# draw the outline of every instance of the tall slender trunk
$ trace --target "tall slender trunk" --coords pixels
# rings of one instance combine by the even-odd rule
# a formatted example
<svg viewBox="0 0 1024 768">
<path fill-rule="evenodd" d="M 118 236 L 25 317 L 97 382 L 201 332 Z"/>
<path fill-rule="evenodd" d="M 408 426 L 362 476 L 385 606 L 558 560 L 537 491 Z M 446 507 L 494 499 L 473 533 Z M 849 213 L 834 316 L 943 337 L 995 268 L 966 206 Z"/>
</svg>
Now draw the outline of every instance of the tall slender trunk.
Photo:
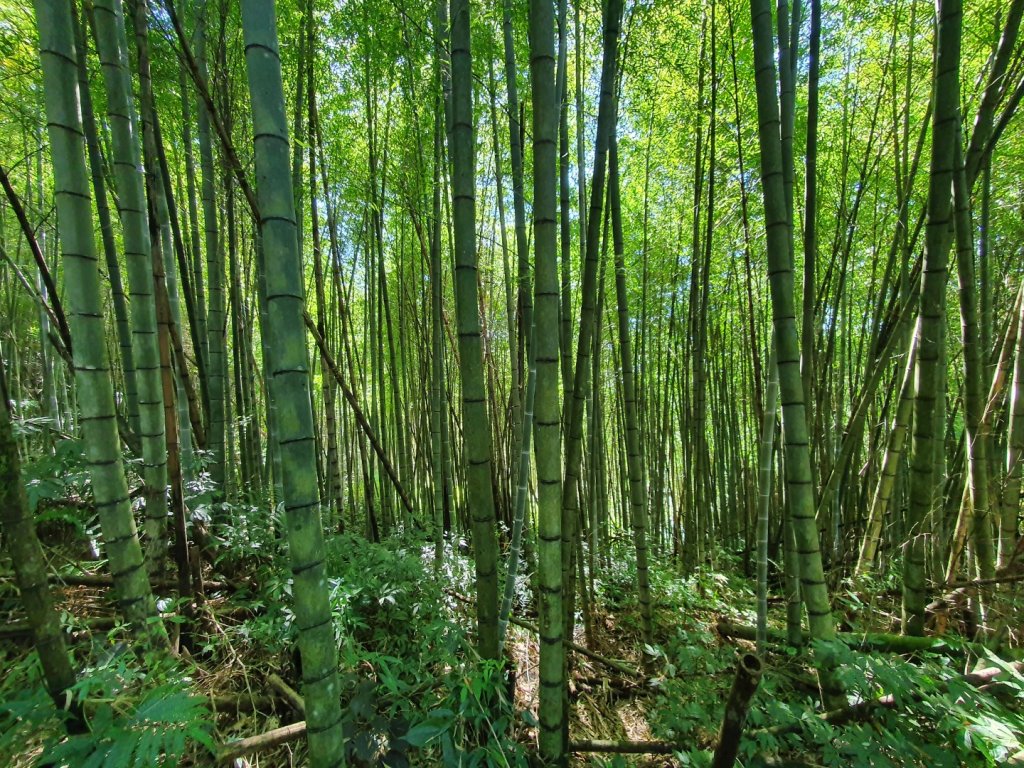
<svg viewBox="0 0 1024 768">
<path fill-rule="evenodd" d="M 553 4 L 547 0 L 531 0 L 529 21 L 530 66 L 533 95 L 535 300 L 537 333 L 534 342 L 536 369 L 535 419 L 536 423 L 535 447 L 538 487 L 538 566 L 540 643 L 540 663 L 539 746 L 542 759 L 553 765 L 565 765 L 567 761 L 565 691 L 564 611 L 563 607 L 561 425 L 558 390 L 559 380 L 559 346 L 557 330 L 559 306 L 556 239 L 556 166 L 558 106 L 556 96 Z"/>
<path fill-rule="evenodd" d="M 864 576 L 871 572 L 880 541 L 884 523 L 895 484 L 898 468 L 905 446 L 914 400 L 914 373 L 916 366 L 918 330 L 914 330 L 912 345 L 907 357 L 888 443 L 883 457 L 878 479 L 869 510 L 869 514 L 855 572 L 856 576 Z"/>
<path fill-rule="evenodd" d="M 274 4 L 273 0 L 245 0 L 241 8 L 250 96 L 252 101 L 256 171 L 261 233 L 267 265 L 265 284 L 269 321 L 262 331 L 274 340 L 268 347 L 271 393 L 284 414 L 278 423 L 284 499 L 289 551 L 294 581 L 293 598 L 303 670 L 303 694 L 306 705 L 307 733 L 311 765 L 318 768 L 343 764 L 344 752 L 337 667 L 337 650 L 324 565 L 325 549 L 316 477 L 309 370 L 303 316 L 302 266 L 296 236 L 295 212 L 288 153 L 289 145 Z"/>
<path fill-rule="evenodd" d="M 107 352 L 96 253 L 75 67 L 76 55 L 70 5 L 62 0 L 37 0 L 35 6 L 46 103 L 46 112 L 53 162 L 55 191 L 71 329 L 74 338 L 73 367 L 88 469 L 119 605 L 136 633 L 155 646 L 165 646 L 168 640 L 162 624 L 158 619 L 132 512 L 119 441 L 112 383 Z"/>
<path fill-rule="evenodd" d="M 937 459 L 942 446 L 941 432 L 937 429 L 943 422 L 944 402 L 939 400 L 940 380 L 945 380 L 945 370 L 941 365 L 944 336 L 949 229 L 953 214 L 952 205 L 953 161 L 958 122 L 960 48 L 962 0 L 938 0 L 938 19 L 933 96 L 933 130 L 924 267 L 921 280 L 912 452 L 912 467 L 908 524 L 911 538 L 904 560 L 903 631 L 908 634 L 923 633 L 926 596 L 924 589 L 924 544 L 922 529 L 934 503 Z"/>
<path fill-rule="evenodd" d="M 222 498 L 225 475 L 224 463 L 225 421 L 225 354 L 224 267 L 223 249 L 218 229 L 216 194 L 216 175 L 211 137 L 211 116 L 206 103 L 201 100 L 198 106 L 198 134 L 200 150 L 201 190 L 207 274 L 208 297 L 207 332 L 207 388 L 209 400 L 209 421 L 207 429 L 207 448 L 209 452 L 211 477 L 217 486 L 215 493 Z M 201 0 L 197 12 L 195 33 L 198 76 L 209 87 L 210 81 L 207 62 L 207 36 L 208 16 L 211 0 Z"/>
<path fill-rule="evenodd" d="M 602 71 L 591 191 L 590 212 L 588 217 L 586 257 L 583 271 L 580 321 L 572 392 L 564 392 L 565 401 L 564 408 L 571 412 L 568 421 L 566 459 L 562 488 L 562 552 L 563 594 L 566 611 L 566 634 L 571 636 L 573 627 L 575 584 L 573 553 L 580 507 L 579 482 L 583 451 L 584 407 L 589 389 L 590 359 L 594 335 L 600 238 L 609 140 L 614 120 L 615 105 L 614 90 L 617 79 L 618 39 L 623 7 L 621 0 L 610 0 L 604 11 L 604 38 Z"/>
<path fill-rule="evenodd" d="M 125 21 L 120 0 L 100 0 L 94 6 L 97 48 L 101 60 L 107 95 L 107 113 L 112 135 L 114 169 L 118 192 L 118 209 L 121 218 L 131 300 L 132 341 L 139 395 L 140 432 L 143 454 L 143 476 L 145 480 L 147 552 L 151 572 L 159 570 L 166 547 L 167 487 L 167 450 L 165 438 L 164 404 L 161 375 L 149 223 L 144 185 L 139 126 L 131 99 L 131 77 L 127 65 L 127 52 L 120 42 L 126 39 Z"/>
<path fill-rule="evenodd" d="M 778 101 L 776 95 L 771 13 L 767 0 L 751 0 L 762 179 L 768 251 L 768 269 L 772 300 L 773 322 L 782 408 L 786 487 L 792 527 L 800 557 L 800 580 L 812 638 L 824 640 L 834 640 L 835 631 L 823 569 L 817 527 L 804 395 L 799 366 L 800 360 L 798 337 L 795 318 L 794 272 L 790 256 L 792 223 L 783 176 L 783 158 Z M 823 703 L 827 706 L 843 696 L 833 673 L 833 661 L 828 654 L 821 654 L 817 661 Z"/>
<path fill-rule="evenodd" d="M 182 136 L 186 173 L 186 189 L 189 241 L 192 278 L 196 301 L 196 326 L 193 330 L 193 337 L 198 340 L 195 350 L 204 418 L 204 423 L 208 423 L 210 406 L 208 388 L 209 380 L 207 372 L 209 351 L 206 321 L 207 317 L 205 282 L 202 266 L 202 249 L 198 213 L 198 193 L 194 144 L 193 145 L 191 96 L 187 90 L 186 69 L 182 63 L 179 80 L 182 106 Z"/>
<path fill-rule="evenodd" d="M 136 0 L 132 7 L 132 24 L 135 38 L 141 109 L 142 156 L 149 204 L 150 244 L 152 255 L 150 267 L 157 304 L 157 323 L 161 384 L 163 388 L 164 428 L 167 439 L 168 478 L 172 481 L 170 489 L 173 514 L 180 529 L 185 529 L 181 465 L 191 468 L 191 432 L 187 399 L 182 381 L 187 372 L 182 369 L 176 377 L 171 362 L 171 337 L 176 329 L 182 329 L 176 274 L 173 235 L 176 225 L 172 213 L 173 202 L 168 195 L 170 186 L 166 181 L 161 136 L 152 83 L 148 29 L 148 8 L 146 0 Z M 147 510 L 147 529 L 160 534 L 149 538 L 148 545 L 151 571 L 160 572 L 166 550 L 166 509 L 160 518 Z M 161 290 L 166 290 L 167 313 L 161 317 Z M 180 573 L 187 574 L 187 563 L 182 558 L 179 562 Z M 173 435 L 180 438 L 176 443 L 169 440 Z M 123 40 L 123 50 L 127 51 L 127 40 Z"/>
<path fill-rule="evenodd" d="M 530 275 L 524 189 L 523 152 L 520 134 L 521 130 L 517 78 L 517 69 L 513 36 L 512 0 L 503 0 L 503 45 L 509 129 L 515 237 L 518 270 L 519 342 L 518 356 L 521 363 L 527 357 L 526 347 L 530 342 L 530 330 L 533 325 L 533 299 L 530 288 Z"/>
<path fill-rule="evenodd" d="M 495 176 L 495 193 L 500 241 L 500 256 L 505 302 L 505 316 L 511 377 L 507 410 L 509 427 L 507 444 L 508 458 L 506 466 L 495 468 L 498 473 L 507 476 L 508 484 L 502 484 L 503 494 L 510 486 L 515 487 L 516 459 L 522 452 L 519 447 L 522 432 L 523 407 L 525 397 L 521 389 L 522 379 L 516 340 L 516 313 L 509 259 L 508 234 L 506 223 L 505 196 L 502 156 L 497 114 L 496 93 L 493 60 L 489 60 L 489 96 Z M 502 638 L 505 632 L 499 627 Z"/>
<path fill-rule="evenodd" d="M 969 475 L 970 509 L 964 504 L 960 514 L 971 517 L 975 560 L 980 578 L 994 577 L 995 562 L 990 525 L 990 469 L 988 429 L 984 419 L 986 396 L 983 381 L 985 352 L 982 348 L 975 267 L 975 252 L 970 197 L 965 171 L 962 144 L 958 136 L 954 143 L 954 168 L 953 187 L 956 245 L 964 368 L 964 411 Z"/>
<path fill-rule="evenodd" d="M 469 0 L 453 0 L 451 8 L 452 133 L 451 142 L 456 305 L 459 342 L 459 362 L 462 391 L 465 453 L 468 485 L 467 501 L 471 512 L 476 573 L 478 642 L 482 658 L 495 659 L 499 655 L 497 610 L 497 568 L 494 495 L 491 482 L 492 438 L 487 409 L 483 373 L 483 355 L 478 304 L 475 204 L 475 159 Z"/>
<path fill-rule="evenodd" d="M 779 387 L 776 346 L 772 343 L 768 358 L 769 377 L 760 436 L 758 456 L 758 494 L 756 536 L 757 556 L 756 560 L 757 576 L 757 640 L 758 652 L 762 653 L 767 641 L 767 589 L 769 516 L 772 491 L 772 461 L 777 420 L 778 391 Z"/>
<path fill-rule="evenodd" d="M 817 249 L 817 140 L 819 97 L 818 87 L 819 83 L 821 30 L 821 0 L 809 0 L 811 17 L 809 58 L 808 65 L 807 128 L 805 163 L 805 179 L 803 247 L 804 262 L 803 277 L 803 304 L 801 342 L 801 372 L 809 423 L 814 424 L 813 404 L 814 400 L 814 368 L 816 277 Z"/>
<path fill-rule="evenodd" d="M 442 447 L 442 425 L 444 420 L 442 409 L 444 388 L 443 299 L 441 244 L 441 172 L 444 129 L 443 107 L 438 96 L 434 111 L 434 140 L 430 245 L 431 337 L 431 454 L 434 526 L 434 568 L 439 573 L 443 564 L 444 550 L 445 464 L 444 459 L 446 452 Z M 438 40 L 436 48 L 441 47 Z"/>
<path fill-rule="evenodd" d="M 637 561 L 637 584 L 644 641 L 649 643 L 653 642 L 653 623 L 648 562 L 647 529 L 647 495 L 642 485 L 643 475 L 638 411 L 626 284 L 626 269 L 624 259 L 624 243 L 619 183 L 617 140 L 613 126 L 609 157 L 609 205 L 611 209 L 619 340 L 628 464 L 630 515 Z M 600 434 L 600 424 L 594 434 Z"/>
<path fill-rule="evenodd" d="M 1024 300 L 1020 300 L 1019 305 L 1018 331 L 1010 396 L 1009 417 L 1005 467 L 1005 478 L 1002 489 L 1000 519 L 999 566 L 1007 569 L 1019 555 L 1019 540 L 1018 521 L 1020 509 L 1021 480 L 1024 473 Z"/>
<path fill-rule="evenodd" d="M 311 232 L 313 248 L 313 265 L 318 332 L 325 340 L 329 338 L 327 332 L 327 306 L 325 290 L 317 186 L 318 182 L 316 166 L 319 135 L 317 130 L 318 120 L 315 86 L 315 53 L 311 53 L 311 59 L 308 63 L 307 86 L 307 97 L 309 112 L 309 171 Z M 332 377 L 326 374 L 326 364 L 321 359 L 321 385 L 322 401 L 325 414 L 324 428 L 326 432 L 326 495 L 332 516 L 340 516 L 342 505 L 342 485 L 337 437 L 335 383 Z M 313 4 L 311 0 L 308 15 L 308 35 L 310 42 L 315 41 L 313 26 Z M 315 42 L 310 45 L 310 52 L 316 52 Z"/>
<path fill-rule="evenodd" d="M 76 44 L 82 118 L 87 147 L 90 173 L 100 227 L 102 243 L 110 288 L 120 355 L 127 420 L 132 431 L 136 436 L 140 434 L 139 399 L 136 379 L 132 332 L 128 306 L 124 291 L 106 188 L 103 176 L 104 165 L 88 81 L 88 74 L 85 55 L 86 49 L 84 29 L 78 24 Z M 41 156 L 38 171 L 41 172 Z M 49 289 L 43 294 L 49 295 Z"/>
<path fill-rule="evenodd" d="M 573 384 L 572 338 L 572 300 L 571 281 L 572 267 L 570 213 L 567 75 L 567 0 L 558 0 L 557 26 L 558 30 L 558 47 L 556 65 L 556 99 L 559 109 L 558 135 L 559 189 L 559 245 L 560 287 L 560 344 L 562 387 L 564 392 L 569 392 Z M 569 418 L 569 412 L 567 408 L 562 414 L 563 422 Z M 568 434 L 568 423 L 564 428 Z"/>
</svg>

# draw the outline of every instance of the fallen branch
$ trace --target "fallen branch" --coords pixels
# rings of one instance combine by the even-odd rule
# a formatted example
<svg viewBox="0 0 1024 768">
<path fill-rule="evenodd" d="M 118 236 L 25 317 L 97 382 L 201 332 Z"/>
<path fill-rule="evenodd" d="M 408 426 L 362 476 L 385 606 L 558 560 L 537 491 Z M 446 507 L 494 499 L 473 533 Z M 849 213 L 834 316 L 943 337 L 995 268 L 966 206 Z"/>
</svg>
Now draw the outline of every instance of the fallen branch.
<svg viewBox="0 0 1024 768">
<path fill-rule="evenodd" d="M 342 392 L 344 397 L 351 407 L 359 427 L 370 443 L 388 477 L 399 496 L 402 504 L 411 517 L 415 519 L 416 514 L 411 501 L 394 468 L 365 415 L 362 410 L 354 393 L 347 385 L 316 325 L 308 313 L 304 311 L 303 315 L 306 326 L 317 345 L 323 360 Z"/>
<path fill-rule="evenodd" d="M 231 712 L 248 712 L 260 710 L 270 710 L 279 699 L 268 695 L 253 695 L 249 693 L 232 693 L 230 694 L 221 694 L 198 697 L 205 701 L 214 713 Z M 138 705 L 141 700 L 137 697 L 128 697 L 112 698 L 99 697 L 86 699 L 83 703 L 83 709 L 91 715 L 102 705 L 132 708 Z"/>
<path fill-rule="evenodd" d="M 0 245 L 0 255 L 30 296 L 32 296 L 49 319 L 54 328 L 59 328 L 55 313 L 39 290 L 32 283 L 2 245 Z M 70 354 L 64 347 L 64 343 L 56 333 L 50 330 L 48 337 L 59 355 L 70 365 L 72 360 Z"/>
<path fill-rule="evenodd" d="M 966 650 L 983 655 L 982 647 L 976 643 L 965 642 L 952 643 L 948 640 L 940 637 L 923 637 L 876 633 L 837 633 L 837 637 L 852 648 L 863 651 L 898 653 L 910 653 L 926 651 L 948 655 L 957 655 Z M 717 624 L 717 630 L 721 636 L 752 641 L 756 640 L 756 627 L 737 624 L 721 618 Z M 768 642 L 779 645 L 787 644 L 785 633 L 780 630 L 768 629 Z M 805 642 L 810 636 L 804 633 Z"/>
<path fill-rule="evenodd" d="M 66 632 L 72 632 L 84 630 L 91 631 L 106 631 L 114 628 L 122 619 L 117 616 L 97 616 L 74 620 L 72 624 L 64 628 Z M 18 620 L 4 625 L 0 625 L 0 639 L 12 639 L 31 635 L 32 629 L 27 621 Z M 221 618 L 228 617 L 235 618 L 249 616 L 252 611 L 248 608 L 237 608 L 229 611 L 224 611 L 218 614 Z M 169 619 L 174 617 L 178 614 L 170 613 L 163 613 L 160 618 Z"/>
<path fill-rule="evenodd" d="M 631 741 L 625 740 L 621 741 L 605 740 L 578 740 L 570 743 L 570 751 L 576 753 L 606 753 L 629 754 L 662 754 L 666 755 L 685 750 L 685 746 L 668 742 L 650 741 Z"/>
<path fill-rule="evenodd" d="M 230 711 L 247 711 L 268 710 L 272 708 L 277 700 L 275 697 L 267 695 L 233 694 L 209 695 L 208 701 L 213 712 Z"/>
<path fill-rule="evenodd" d="M 268 684 L 278 692 L 289 704 L 294 709 L 303 717 L 305 717 L 305 706 L 303 697 L 284 681 L 280 676 L 275 673 L 270 673 L 267 678 Z"/>
<path fill-rule="evenodd" d="M 822 721 L 834 725 L 840 725 L 869 718 L 878 709 L 892 709 L 896 707 L 896 700 L 892 694 L 887 694 L 878 698 L 861 701 L 846 707 L 816 715 Z M 1002 667 L 995 666 L 961 676 L 961 681 L 978 688 L 990 683 L 1004 671 Z M 753 733 L 763 733 L 776 736 L 799 731 L 803 721 L 799 721 L 757 730 Z M 1009 666 L 1018 674 L 1024 671 L 1024 662 L 1014 662 Z M 911 691 L 907 698 L 917 699 L 921 698 L 921 693 Z M 948 681 L 938 686 L 937 691 L 944 691 L 948 686 Z"/>
<path fill-rule="evenodd" d="M 0 165 L 0 185 L 5 193 L 32 254 L 51 303 L 53 317 L 66 355 L 65 359 L 70 361 L 72 352 L 72 340 L 69 328 L 56 286 L 48 267 L 43 253 L 21 201 L 9 179 L 7 172 Z"/>
<path fill-rule="evenodd" d="M 943 634 L 955 614 L 960 614 L 969 626 L 972 622 L 969 606 L 971 593 L 981 589 L 1024 580 L 1024 573 L 1002 573 L 992 578 L 982 578 L 945 584 L 941 588 L 947 591 L 927 605 L 926 614 L 931 621 L 931 625 L 937 635 Z"/>
<path fill-rule="evenodd" d="M 690 748 L 686 745 L 677 743 L 657 741 L 634 741 L 592 740 L 582 739 L 570 742 L 569 751 L 573 753 L 647 754 L 669 755 L 678 752 L 685 752 Z M 785 768 L 818 768 L 818 764 L 793 759 L 759 755 L 756 764 L 762 766 L 785 766 Z"/>
<path fill-rule="evenodd" d="M 306 732 L 306 721 L 299 722 L 268 731 L 261 734 L 225 744 L 219 751 L 217 755 L 217 762 L 228 762 L 242 756 L 267 749 L 301 738 Z"/>
<path fill-rule="evenodd" d="M 179 53 L 188 73 L 196 86 L 196 90 L 206 109 L 212 126 L 217 134 L 228 168 L 233 174 L 254 217 L 258 221 L 260 217 L 258 201 L 255 192 L 246 175 L 225 124 L 221 118 L 206 79 L 201 75 L 197 61 L 188 42 L 188 36 L 171 0 L 164 0 L 163 4 L 179 41 Z"/>
<path fill-rule="evenodd" d="M 62 575 L 55 574 L 49 577 L 51 583 L 78 586 L 109 587 L 113 585 L 112 576 L 104 574 L 84 574 Z M 250 587 L 244 583 L 234 583 L 223 581 L 203 581 L 205 591 L 232 591 Z M 150 582 L 153 589 L 159 591 L 169 590 L 173 591 L 178 589 L 178 581 L 171 579 L 155 579 Z"/>
<path fill-rule="evenodd" d="M 33 630 L 28 621 L 17 621 L 0 626 L 0 639 L 12 639 L 31 635 Z M 103 616 L 80 620 L 73 629 L 83 628 L 89 630 L 110 630 L 117 624 L 117 617 L 111 616 Z"/>
<path fill-rule="evenodd" d="M 1016 572 L 1012 573 L 1006 573 L 989 578 L 981 578 L 970 580 L 950 582 L 940 585 L 940 588 L 952 590 L 959 589 L 970 589 L 1015 582 L 1024 581 L 1024 572 Z"/>
<path fill-rule="evenodd" d="M 643 677 L 641 672 L 629 666 L 624 662 L 606 657 L 570 641 L 564 641 L 564 645 L 571 650 L 630 677 Z M 510 622 L 535 634 L 539 634 L 539 629 L 536 625 L 521 619 L 509 616 Z"/>
</svg>

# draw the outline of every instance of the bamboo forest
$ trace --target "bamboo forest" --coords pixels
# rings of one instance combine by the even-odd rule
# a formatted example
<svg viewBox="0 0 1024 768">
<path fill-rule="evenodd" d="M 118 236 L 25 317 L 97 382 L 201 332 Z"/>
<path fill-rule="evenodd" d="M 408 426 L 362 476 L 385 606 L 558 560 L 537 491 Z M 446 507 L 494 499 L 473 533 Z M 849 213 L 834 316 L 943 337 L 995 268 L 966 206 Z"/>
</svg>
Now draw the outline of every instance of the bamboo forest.
<svg viewBox="0 0 1024 768">
<path fill-rule="evenodd" d="M 0 0 L 0 766 L 90 768 L 153 766 L 464 768 L 1024 765 L 1024 0 L 358 0 Z"/>
</svg>

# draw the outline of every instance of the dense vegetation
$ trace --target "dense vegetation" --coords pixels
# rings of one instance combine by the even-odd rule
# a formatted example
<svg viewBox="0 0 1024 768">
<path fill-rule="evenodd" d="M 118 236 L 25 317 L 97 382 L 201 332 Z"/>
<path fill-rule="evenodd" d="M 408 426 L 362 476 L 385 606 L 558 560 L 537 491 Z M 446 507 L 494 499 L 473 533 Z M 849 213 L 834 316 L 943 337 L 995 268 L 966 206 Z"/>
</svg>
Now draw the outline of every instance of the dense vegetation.
<svg viewBox="0 0 1024 768">
<path fill-rule="evenodd" d="M 15 765 L 716 765 L 994 765 L 1024 761 L 1021 492 L 1024 463 L 1024 135 L 1017 112 L 1024 93 L 1023 0 L 858 1 L 551 2 L 228 0 L 0 0 L 0 537 L 0 763 Z"/>
</svg>

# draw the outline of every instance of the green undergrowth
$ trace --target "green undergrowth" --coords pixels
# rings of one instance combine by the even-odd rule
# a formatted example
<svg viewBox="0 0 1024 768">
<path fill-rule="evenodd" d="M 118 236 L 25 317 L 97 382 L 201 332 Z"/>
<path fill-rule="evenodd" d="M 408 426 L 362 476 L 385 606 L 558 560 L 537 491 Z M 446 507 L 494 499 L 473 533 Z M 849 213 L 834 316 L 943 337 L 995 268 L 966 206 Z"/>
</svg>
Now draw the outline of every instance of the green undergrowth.
<svg viewBox="0 0 1024 768">
<path fill-rule="evenodd" d="M 764 674 L 752 703 L 738 761 L 743 766 L 774 764 L 845 766 L 1002 766 L 1024 748 L 1024 677 L 993 655 L 983 659 L 921 653 L 909 657 L 883 653 L 861 653 L 839 642 L 801 650 L 772 645 L 764 656 Z M 753 583 L 741 576 L 703 570 L 684 578 L 669 569 L 653 569 L 652 590 L 657 597 L 655 645 L 646 650 L 655 657 L 657 672 L 650 682 L 654 692 L 646 710 L 652 737 L 687 747 L 674 755 L 680 765 L 710 765 L 738 651 L 751 649 L 753 644 L 721 639 L 714 627 L 719 617 L 753 625 L 755 617 Z M 812 662 L 813 654 L 828 652 L 835 657 L 850 706 L 891 695 L 892 706 L 872 706 L 860 717 L 840 725 L 822 720 Z M 835 601 L 853 631 L 878 630 L 873 601 L 848 590 L 836 594 Z M 1000 682 L 984 692 L 964 681 L 963 673 L 979 666 L 1003 665 Z M 619 758 L 591 759 L 591 764 L 609 766 L 653 763 Z M 784 605 L 770 610 L 770 624 L 784 625 Z M 620 607 L 629 612 L 636 607 L 625 596 Z"/>
<path fill-rule="evenodd" d="M 70 645 L 80 677 L 72 695 L 85 705 L 87 732 L 64 739 L 58 714 L 42 687 L 38 661 L 25 643 L 0 642 L 0 765 L 135 766 L 212 765 L 217 746 L 297 720 L 283 704 L 257 714 L 213 714 L 209 695 L 267 693 L 265 676 L 274 672 L 301 690 L 289 565 L 279 514 L 267 515 L 265 505 L 216 505 L 202 481 L 194 486 L 189 505 L 214 533 L 215 572 L 244 586 L 228 594 L 212 594 L 207 608 L 217 620 L 200 623 L 188 637 L 189 656 L 173 661 L 164 654 L 133 653 L 135 646 L 122 626 Z M 472 610 L 454 595 L 473 595 L 473 564 L 456 543 L 447 545 L 443 566 L 435 572 L 432 544 L 413 535 L 374 545 L 358 535 L 331 535 L 326 541 L 326 566 L 338 649 L 344 724 L 350 766 L 525 767 L 532 716 L 516 709 L 504 665 L 481 661 L 472 645 Z M 841 644 L 800 650 L 772 645 L 764 655 L 765 672 L 750 711 L 739 764 L 752 767 L 770 760 L 829 766 L 997 766 L 1024 749 L 1024 679 L 1008 666 L 999 683 L 982 691 L 962 681 L 963 672 L 1001 661 L 960 655 L 860 653 Z M 636 571 L 629 540 L 618 540 L 598 557 L 593 594 L 597 651 L 638 665 L 644 655 L 653 674 L 621 697 L 644 717 L 649 737 L 681 745 L 670 763 L 624 757 L 587 757 L 588 765 L 708 765 L 739 652 L 753 646 L 720 638 L 714 627 L 719 618 L 754 624 L 754 584 L 726 553 L 716 553 L 716 569 L 703 568 L 683 577 L 675 567 L 656 565 L 650 571 L 655 603 L 655 638 L 644 646 L 635 589 Z M 87 504 L 58 508 L 45 503 L 54 497 L 88 498 L 88 484 L 76 471 L 80 451 L 70 443 L 50 459 L 30 467 L 32 502 L 41 514 L 79 537 L 90 535 L 96 519 Z M 894 702 L 841 725 L 820 718 L 812 658 L 823 651 L 833 654 L 850 704 L 891 696 Z M 835 615 L 852 633 L 886 630 L 884 594 L 893 584 L 877 582 L 834 592 Z M 306 747 L 302 739 L 262 755 L 261 765 L 302 764 Z M 521 577 L 516 604 L 527 615 L 532 600 L 527 580 Z M 771 605 L 770 623 L 782 627 L 785 606 Z M 80 608 L 63 618 L 68 627 L 81 626 Z M 5 590 L 0 597 L 13 606 L 17 596 Z"/>
<path fill-rule="evenodd" d="M 414 538 L 373 545 L 360 536 L 339 535 L 328 538 L 326 566 L 339 651 L 344 725 L 350 764 L 392 766 L 525 766 L 525 749 L 512 739 L 516 728 L 524 722 L 522 714 L 513 710 L 503 665 L 479 659 L 474 648 L 464 610 L 445 589 L 472 594 L 472 563 L 448 546 L 443 571 L 435 575 L 431 562 L 432 545 Z M 298 689 L 300 685 L 294 618 L 289 607 L 291 586 L 281 552 L 269 558 L 257 573 L 255 593 L 239 592 L 233 600 L 257 611 L 256 616 L 230 629 L 229 636 L 272 671 L 274 667 Z"/>
<path fill-rule="evenodd" d="M 137 766 L 169 766 L 201 764 L 215 750 L 214 723 L 205 698 L 194 693 L 195 670 L 162 654 L 130 652 L 121 626 L 108 633 L 92 636 L 91 641 L 72 648 L 73 656 L 81 671 L 75 685 L 68 694 L 83 714 L 84 726 L 66 738 L 67 714 L 58 710 L 44 688 L 37 656 L 8 646 L 0 650 L 0 656 L 6 673 L 0 681 L 0 764 L 13 767 L 34 765 L 65 766 L 77 768 L 125 768 Z"/>
<path fill-rule="evenodd" d="M 268 692 L 263 676 L 275 672 L 301 691 L 301 673 L 291 601 L 290 569 L 280 519 L 252 505 L 213 505 L 206 487 L 196 484 L 191 507 L 214 530 L 215 578 L 225 573 L 244 587 L 229 594 L 210 593 L 207 608 L 214 620 L 200 620 L 188 636 L 189 653 L 175 660 L 162 653 L 133 654 L 135 645 L 123 626 L 87 638 L 82 634 L 69 646 L 80 677 L 72 696 L 85 704 L 86 733 L 65 738 L 58 712 L 43 688 L 37 657 L 24 642 L 0 642 L 0 766 L 54 765 L 115 767 L 213 765 L 217 746 L 301 719 L 282 704 L 256 715 L 224 708 L 220 717 L 211 712 L 210 695 L 248 697 Z M 434 573 L 431 543 L 408 537 L 373 545 L 360 536 L 335 535 L 327 537 L 326 566 L 336 633 L 348 764 L 354 766 L 496 766 L 514 768 L 525 766 L 527 747 L 514 740 L 532 718 L 514 710 L 504 663 L 481 661 L 472 643 L 472 612 L 446 591 L 473 593 L 473 563 L 453 545 L 446 547 L 443 569 Z M 71 559 L 78 541 L 94 523 L 94 513 L 85 506 L 63 510 L 70 541 L 61 560 Z M 301 739 L 262 755 L 262 765 L 303 764 L 306 744 Z M 68 488 L 40 484 L 38 499 L 68 493 Z M 39 467 L 35 476 L 56 481 L 60 467 Z M 63 615 L 67 627 L 79 626 L 81 616 Z M 160 600 L 163 612 L 174 610 L 172 602 Z M 16 604 L 16 594 L 4 594 L 4 600 Z"/>
</svg>

